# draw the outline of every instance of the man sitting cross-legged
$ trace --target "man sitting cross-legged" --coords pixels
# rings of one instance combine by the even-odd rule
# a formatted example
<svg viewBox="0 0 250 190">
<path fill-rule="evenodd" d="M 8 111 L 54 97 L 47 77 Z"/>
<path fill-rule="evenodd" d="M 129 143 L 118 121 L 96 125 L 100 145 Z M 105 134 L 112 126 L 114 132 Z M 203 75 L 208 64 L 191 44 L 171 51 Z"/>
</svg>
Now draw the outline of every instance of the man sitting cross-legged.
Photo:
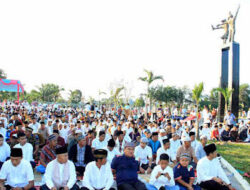
<svg viewBox="0 0 250 190">
<path fill-rule="evenodd" d="M 73 161 L 76 167 L 76 171 L 78 176 L 83 176 L 85 169 L 86 165 L 90 162 L 94 160 L 93 153 L 92 155 L 92 150 L 90 146 L 86 144 L 86 139 L 84 135 L 82 135 L 78 137 L 77 138 L 78 143 L 72 146 L 69 151 L 69 160 Z"/>
<path fill-rule="evenodd" d="M 107 154 L 108 154 L 107 150 L 103 149 L 96 149 L 94 152 L 95 161 L 89 163 L 86 167 L 85 173 L 84 174 L 84 178 L 82 182 L 83 186 L 80 190 L 114 190 L 114 188 L 111 188 L 114 182 L 112 172 L 110 165 L 107 161 Z"/>
<path fill-rule="evenodd" d="M 111 167 L 116 175 L 116 181 L 118 186 L 118 190 L 146 190 L 146 186 L 138 179 L 138 173 L 141 169 L 138 161 L 136 159 L 135 161 L 134 152 L 134 143 L 126 143 L 124 147 L 124 154 L 121 156 L 115 157 L 112 162 Z"/>
<path fill-rule="evenodd" d="M 143 170 L 142 172 L 145 173 L 146 171 L 149 175 L 151 172 L 151 168 L 152 170 L 154 165 L 152 165 L 152 150 L 148 145 L 147 147 L 148 141 L 149 140 L 145 137 L 144 136 L 141 140 L 140 145 L 139 144 L 136 148 L 135 146 L 135 157 L 140 163 L 140 165 Z"/>
<path fill-rule="evenodd" d="M 45 183 L 42 187 L 41 185 L 41 190 L 55 190 L 59 189 L 66 190 L 76 190 L 80 188 L 76 185 L 76 174 L 75 167 L 72 161 L 69 161 L 68 158 L 67 147 L 65 146 L 56 149 L 56 159 L 52 161 L 47 165 L 44 177 Z"/>
<path fill-rule="evenodd" d="M 207 190 L 231 190 L 233 189 L 231 185 L 230 186 L 230 182 L 222 168 L 217 157 L 216 147 L 215 144 L 209 144 L 204 147 L 207 156 L 198 161 L 197 168 L 197 181 L 200 185 L 203 188 Z"/>
<path fill-rule="evenodd" d="M 10 160 L 6 161 L 3 165 L 0 172 L 0 189 L 3 190 L 22 190 L 20 189 L 29 190 L 34 190 L 34 176 L 31 164 L 26 160 L 23 159 L 23 155 L 22 150 L 21 148 L 12 148 L 10 156 Z M 4 183 L 5 181 L 5 185 L 4 187 Z"/>
</svg>

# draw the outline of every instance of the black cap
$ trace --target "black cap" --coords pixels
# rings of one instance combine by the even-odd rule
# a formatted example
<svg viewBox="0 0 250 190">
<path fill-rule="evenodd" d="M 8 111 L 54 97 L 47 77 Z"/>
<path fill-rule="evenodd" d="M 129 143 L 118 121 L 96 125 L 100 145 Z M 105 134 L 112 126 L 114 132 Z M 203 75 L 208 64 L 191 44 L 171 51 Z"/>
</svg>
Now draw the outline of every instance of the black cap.
<svg viewBox="0 0 250 190">
<path fill-rule="evenodd" d="M 56 149 L 56 153 L 57 155 L 62 154 L 68 153 L 67 152 L 67 147 L 65 146 L 57 148 Z"/>
<path fill-rule="evenodd" d="M 13 148 L 12 147 L 10 156 L 13 157 L 22 157 L 23 153 L 22 154 L 22 149 L 20 148 Z"/>
<path fill-rule="evenodd" d="M 108 153 L 107 150 L 103 149 L 98 149 L 94 151 L 94 157 L 97 158 L 102 158 L 100 159 L 105 158 L 106 158 Z"/>
</svg>

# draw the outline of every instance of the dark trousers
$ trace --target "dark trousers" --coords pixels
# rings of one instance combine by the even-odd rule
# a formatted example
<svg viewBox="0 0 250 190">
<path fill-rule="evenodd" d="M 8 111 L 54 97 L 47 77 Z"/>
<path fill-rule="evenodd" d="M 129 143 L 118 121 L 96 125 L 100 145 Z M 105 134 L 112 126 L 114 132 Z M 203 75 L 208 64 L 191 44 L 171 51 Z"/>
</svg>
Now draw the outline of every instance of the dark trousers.
<svg viewBox="0 0 250 190">
<path fill-rule="evenodd" d="M 36 167 L 36 163 L 34 161 L 30 161 L 30 163 L 33 169 Z"/>
<path fill-rule="evenodd" d="M 41 186 L 40 189 L 41 190 L 50 190 L 47 186 L 46 184 L 45 184 Z M 79 190 L 80 189 L 76 183 L 70 190 Z M 60 190 L 63 190 L 63 188 L 60 188 Z"/>
<path fill-rule="evenodd" d="M 4 162 L 0 162 L 0 170 L 2 166 Z"/>
<path fill-rule="evenodd" d="M 88 188 L 84 187 L 82 187 L 81 190 L 90 190 Z M 110 188 L 109 190 L 116 190 L 114 188 Z M 105 188 L 101 189 L 94 189 L 97 190 L 103 190 Z"/>
<path fill-rule="evenodd" d="M 118 190 L 147 190 L 145 184 L 139 181 L 132 183 L 125 183 L 118 185 Z"/>
<path fill-rule="evenodd" d="M 141 168 L 144 168 L 142 169 L 147 170 L 149 166 L 149 164 L 141 164 Z M 152 163 L 151 167 L 152 171 L 156 165 L 157 164 Z"/>
<path fill-rule="evenodd" d="M 76 167 L 76 171 L 78 176 L 83 176 L 85 171 L 85 167 L 81 166 L 74 166 Z"/>
<path fill-rule="evenodd" d="M 5 185 L 6 190 L 10 190 L 14 187 L 8 186 L 10 185 Z M 33 187 L 28 190 L 35 190 L 37 189 Z"/>
<path fill-rule="evenodd" d="M 226 186 L 220 184 L 213 180 L 208 180 L 210 181 L 207 181 L 200 183 L 200 187 L 201 187 L 207 190 L 228 190 L 230 189 Z"/>
</svg>

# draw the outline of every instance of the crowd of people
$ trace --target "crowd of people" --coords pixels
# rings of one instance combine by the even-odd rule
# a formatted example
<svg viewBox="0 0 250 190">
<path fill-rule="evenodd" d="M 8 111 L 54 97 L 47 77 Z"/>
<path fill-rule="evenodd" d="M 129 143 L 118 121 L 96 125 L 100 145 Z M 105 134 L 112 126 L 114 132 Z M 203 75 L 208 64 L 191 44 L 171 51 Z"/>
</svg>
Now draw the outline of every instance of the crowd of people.
<svg viewBox="0 0 250 190">
<path fill-rule="evenodd" d="M 83 108 L 64 107 L 52 104 L 45 104 L 31 105 L 26 102 L 15 104 L 11 102 L 7 102 L 1 105 L 0 114 L 0 189 L 26 190 L 34 189 L 34 172 L 42 173 L 44 184 L 39 188 L 43 190 L 70 189 L 75 190 L 79 189 L 86 190 L 108 190 L 112 189 L 125 190 L 199 190 L 201 187 L 208 190 L 224 190 L 233 189 L 228 178 L 222 168 L 217 155 L 215 144 L 207 144 L 207 140 L 224 141 L 235 141 L 250 142 L 250 122 L 244 120 L 237 124 L 234 115 L 229 111 L 225 118 L 224 123 L 217 123 L 215 118 L 206 108 L 202 117 L 203 123 L 199 130 L 200 141 L 196 141 L 196 119 L 189 120 L 188 116 L 195 114 L 191 111 L 187 116 L 187 110 L 183 117 L 174 111 L 172 115 L 167 108 L 158 107 L 156 113 L 147 114 L 140 110 L 130 108 L 129 106 L 109 109 L 104 106 L 87 105 Z M 145 174 L 150 175 L 149 183 L 142 183 L 138 174 Z"/>
</svg>

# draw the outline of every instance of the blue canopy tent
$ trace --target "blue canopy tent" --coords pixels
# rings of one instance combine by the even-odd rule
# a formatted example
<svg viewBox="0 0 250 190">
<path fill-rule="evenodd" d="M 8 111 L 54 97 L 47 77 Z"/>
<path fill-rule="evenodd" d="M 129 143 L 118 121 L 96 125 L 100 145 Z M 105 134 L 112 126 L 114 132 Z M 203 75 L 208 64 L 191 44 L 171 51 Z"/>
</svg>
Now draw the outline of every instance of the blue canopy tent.
<svg viewBox="0 0 250 190">
<path fill-rule="evenodd" d="M 13 92 L 17 92 L 17 100 L 19 104 L 19 95 L 20 91 L 22 93 L 24 93 L 24 89 L 20 81 L 18 80 L 2 79 L 0 79 L 0 91 Z"/>
</svg>

